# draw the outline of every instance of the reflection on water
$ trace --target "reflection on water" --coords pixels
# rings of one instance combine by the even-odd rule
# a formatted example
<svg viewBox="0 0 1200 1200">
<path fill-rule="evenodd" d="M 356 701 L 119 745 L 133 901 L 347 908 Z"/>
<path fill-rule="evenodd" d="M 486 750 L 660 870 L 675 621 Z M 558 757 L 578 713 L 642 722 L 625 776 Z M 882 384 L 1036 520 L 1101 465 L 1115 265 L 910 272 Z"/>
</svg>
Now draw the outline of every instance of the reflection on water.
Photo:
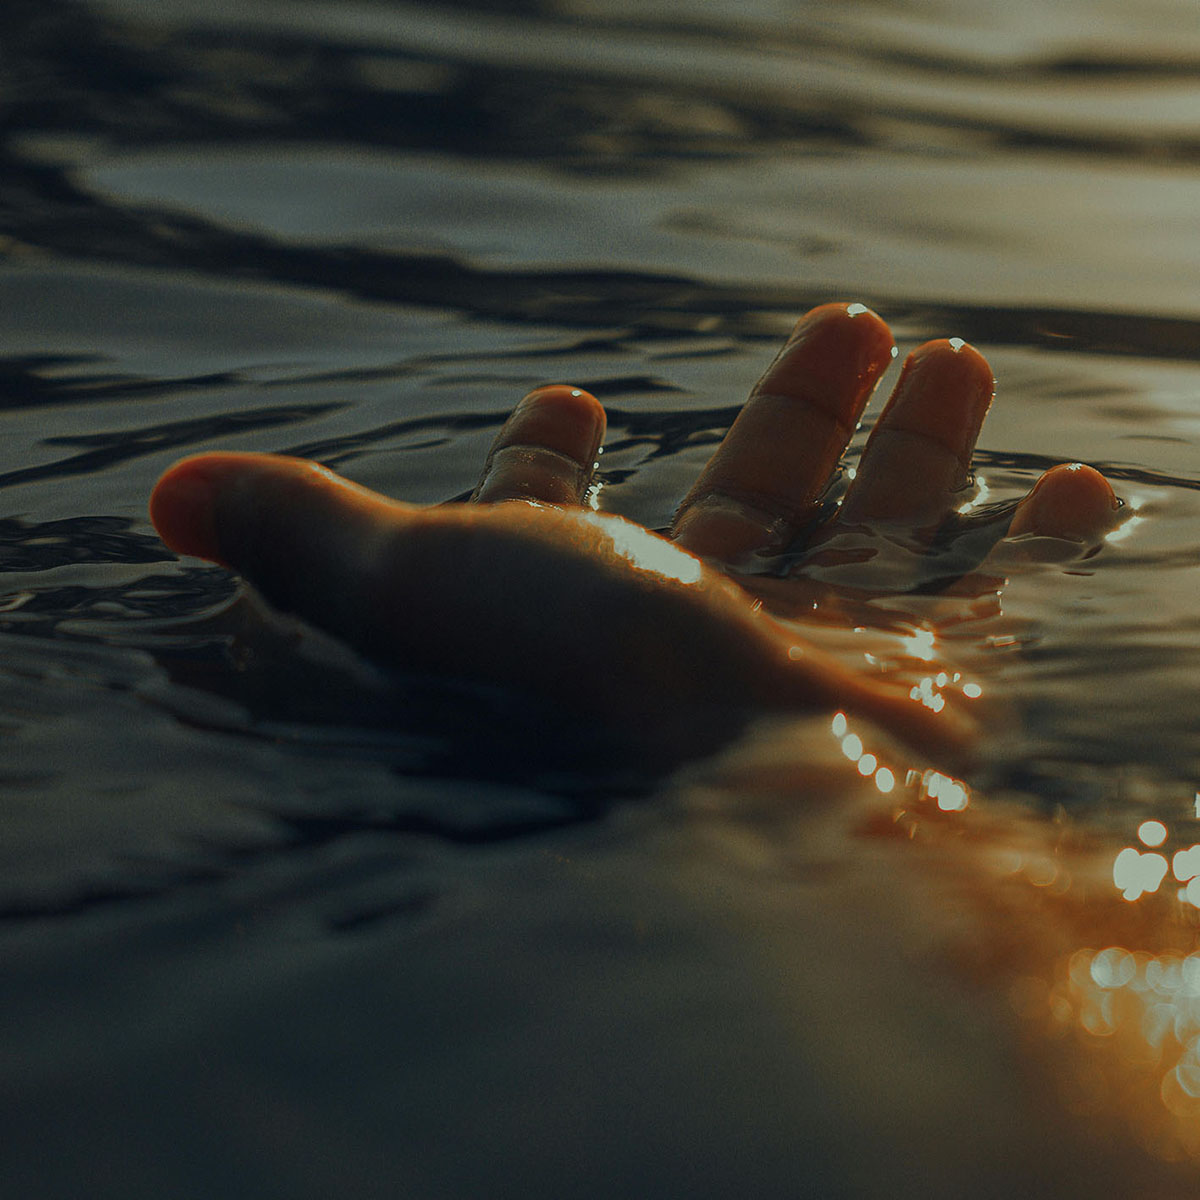
<svg viewBox="0 0 1200 1200">
<path fill-rule="evenodd" d="M 572 0 L 512 4 L 6 0 L 0 20 L 0 929 L 6 957 L 0 1098 L 14 1149 L 0 1161 L 0 1191 L 49 1195 L 259 1195 L 494 1195 L 484 1162 L 509 1164 L 523 1194 L 797 1194 L 901 1195 L 981 1195 L 979 1179 L 1010 1177 L 1016 1194 L 1069 1196 L 1094 1190 L 1046 1163 L 1089 1160 L 1113 1194 L 1194 1195 L 1142 1173 L 1200 1157 L 1200 842 L 1191 824 L 1200 776 L 1196 578 L 1200 554 L 1200 239 L 1200 32 L 1186 0 L 989 5 Z M 834 297 L 870 301 L 896 328 L 903 347 L 943 334 L 981 343 L 1001 385 L 950 559 L 975 563 L 978 532 L 1055 462 L 1082 460 L 1106 470 L 1132 514 L 1096 553 L 1062 564 L 1025 560 L 965 598 L 937 578 L 887 609 L 896 651 L 875 659 L 927 713 L 964 705 L 997 733 L 977 774 L 914 760 L 838 712 L 778 743 L 757 730 L 730 773 L 677 813 L 643 765 L 567 715 L 422 679 L 389 679 L 306 630 L 262 618 L 224 572 L 170 557 L 145 521 L 145 496 L 170 460 L 206 448 L 302 453 L 416 504 L 465 496 L 514 398 L 548 380 L 569 380 L 602 398 L 611 418 L 596 506 L 662 529 L 798 311 Z M 1041 1039 L 1034 1057 L 1064 1097 L 1046 1110 L 1003 1082 L 1010 1024 L 981 1015 L 998 994 Z M 993 965 L 969 1003 L 932 967 L 946 941 Z M 33 1158 L 48 1129 L 71 1128 L 71 1153 Z M 956 1125 L 963 1175 L 933 1114 L 941 1096 Z M 1003 1146 L 983 1137 L 1028 1110 L 1040 1115 Z M 1090 1125 L 1127 1131 L 1072 1160 Z M 832 1046 L 827 1095 L 812 1103 L 814 1063 Z M 714 810 L 723 822 L 719 853 L 701 848 Z M 876 806 L 858 830 L 857 787 Z M 836 795 L 839 837 L 819 822 Z"/>
<path fill-rule="evenodd" d="M 1138 1138 L 1153 1153 L 1169 1161 L 1184 1157 L 1200 1160 L 1200 955 L 1175 952 L 1158 954 L 1111 945 L 1101 950 L 1081 949 L 1067 959 L 1047 1000 L 1052 1021 L 1090 1041 L 1090 1060 L 1105 1077 L 1102 1088 L 1122 1097 L 1122 1107 Z"/>
<path fill-rule="evenodd" d="M 925 802 L 933 801 L 941 812 L 962 812 L 970 804 L 971 790 L 966 783 L 932 768 L 900 767 L 892 751 L 872 752 L 859 734 L 851 730 L 846 715 L 838 711 L 833 717 L 831 728 L 842 753 L 855 767 L 859 775 L 871 780 L 880 794 L 889 795 L 896 789 L 898 776 L 909 796 L 911 804 L 919 809 Z M 893 819 L 900 821 L 908 816 L 908 808 L 897 808 Z"/>
</svg>

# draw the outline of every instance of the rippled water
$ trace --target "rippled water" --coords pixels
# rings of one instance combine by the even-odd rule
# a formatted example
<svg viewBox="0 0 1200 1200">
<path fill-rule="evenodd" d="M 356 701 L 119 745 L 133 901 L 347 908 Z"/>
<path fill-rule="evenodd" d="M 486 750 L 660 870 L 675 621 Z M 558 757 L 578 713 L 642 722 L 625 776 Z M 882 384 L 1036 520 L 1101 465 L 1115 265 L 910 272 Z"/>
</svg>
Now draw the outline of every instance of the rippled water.
<svg viewBox="0 0 1200 1200">
<path fill-rule="evenodd" d="M 1104 873 L 1147 816 L 1168 826 L 1167 855 L 1194 842 L 1200 777 L 1196 565 L 1200 562 L 1200 26 L 1187 2 L 1023 4 L 525 1 L 522 4 L 7 0 L 0 18 L 0 1191 L 19 1196 L 1083 1195 L 1101 1178 L 1116 1194 L 1190 1194 L 1200 1123 L 1190 901 L 1165 898 L 1177 884 L 1126 903 Z M 656 781 L 583 729 L 548 729 L 499 697 L 380 677 L 332 642 L 267 618 L 224 571 L 175 558 L 158 541 L 144 513 L 152 482 L 177 456 L 205 448 L 285 451 L 310 456 L 388 494 L 419 503 L 465 494 L 514 398 L 559 378 L 588 387 L 610 410 L 603 505 L 652 526 L 663 526 L 796 313 L 844 296 L 875 306 L 902 347 L 953 333 L 987 352 L 1001 382 L 981 444 L 979 474 L 994 501 L 1015 499 L 1046 465 L 1081 459 L 1112 477 L 1133 519 L 1081 562 L 1037 568 L 1012 581 L 1001 688 L 1022 721 L 1006 725 L 985 787 L 960 835 L 916 814 L 914 844 L 1011 856 L 1000 891 L 959 882 L 886 842 L 850 842 L 779 768 L 770 731 L 728 759 Z M 1009 948 L 982 991 L 926 964 L 964 902 L 986 932 L 959 939 Z M 996 1039 L 997 1027 L 1050 1073 L 1067 1100 L 1021 1091 L 1027 1072 Z M 1087 842 L 1101 866 L 1069 877 L 1053 846 Z M 1134 931 L 1104 935 L 1093 905 L 1122 904 Z M 1002 997 L 998 1026 L 978 1016 L 981 994 Z"/>
</svg>

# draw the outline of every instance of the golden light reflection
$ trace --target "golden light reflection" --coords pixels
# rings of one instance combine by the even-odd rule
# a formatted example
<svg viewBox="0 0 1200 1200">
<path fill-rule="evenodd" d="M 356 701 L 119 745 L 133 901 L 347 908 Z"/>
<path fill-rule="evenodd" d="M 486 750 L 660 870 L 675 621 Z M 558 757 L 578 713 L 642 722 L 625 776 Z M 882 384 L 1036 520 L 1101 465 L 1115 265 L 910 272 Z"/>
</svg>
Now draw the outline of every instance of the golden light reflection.
<svg viewBox="0 0 1200 1200">
<path fill-rule="evenodd" d="M 843 711 L 831 717 L 829 729 L 841 753 L 889 799 L 887 828 L 937 847 L 938 830 L 949 836 L 939 844 L 976 850 L 983 873 L 1004 884 L 995 890 L 1022 918 L 1019 934 L 1007 943 L 1002 935 L 977 959 L 972 939 L 968 958 L 1010 973 L 1008 994 L 1015 1010 L 1048 1040 L 1039 1054 L 1070 1112 L 1086 1120 L 1118 1118 L 1147 1152 L 1168 1162 L 1200 1162 L 1200 873 L 1200 840 L 1173 848 L 1170 824 L 1153 818 L 1136 823 L 1136 836 L 1117 853 L 1111 870 L 1120 898 L 1107 890 L 1102 874 L 1105 858 L 1069 861 L 1069 826 L 1047 843 L 1043 825 L 1032 822 L 1014 827 L 993 811 L 965 815 L 973 800 L 969 785 L 941 770 L 904 766 Z M 1108 939 L 1079 950 L 1079 931 L 1104 928 Z M 1097 848 L 1085 839 L 1074 846 L 1092 856 Z M 1139 912 L 1125 903 L 1139 900 L 1146 906 Z M 949 686 L 954 680 L 933 678 L 933 685 Z"/>
<path fill-rule="evenodd" d="M 1200 844 L 1193 844 L 1175 851 L 1170 858 L 1155 849 L 1164 845 L 1170 835 L 1167 827 L 1161 820 L 1151 819 L 1140 823 L 1137 830 L 1138 841 L 1151 850 L 1143 851 L 1137 846 L 1125 846 L 1115 856 L 1112 871 L 1113 882 L 1125 900 L 1131 903 L 1158 892 L 1170 873 L 1181 886 L 1175 892 L 1176 900 L 1200 909 Z"/>
<path fill-rule="evenodd" d="M 948 702 L 945 692 L 952 691 L 971 701 L 984 695 L 982 686 L 974 681 L 965 681 L 962 672 L 934 664 L 940 655 L 935 630 L 919 627 L 910 627 L 908 632 L 899 635 L 900 657 L 890 661 L 867 654 L 868 663 L 877 667 L 882 660 L 909 683 L 909 698 L 935 713 L 943 712 Z M 930 664 L 929 674 L 919 674 L 912 661 Z"/>
<path fill-rule="evenodd" d="M 592 477 L 585 494 L 582 507 L 592 511 L 599 511 L 599 499 L 603 484 L 596 474 L 600 467 L 600 458 L 604 452 L 604 446 L 599 446 L 596 451 L 597 458 L 592 465 Z M 571 394 L 577 396 L 583 394 L 576 388 Z"/>
<path fill-rule="evenodd" d="M 1170 1160 L 1183 1158 L 1200 1159 L 1200 953 L 1167 952 L 1155 954 L 1112 944 L 1099 950 L 1079 949 L 1067 959 L 1049 996 L 1052 1019 L 1060 1026 L 1073 1023 L 1089 1038 L 1104 1042 L 1109 1052 L 1103 1058 L 1103 1073 L 1108 1075 L 1142 1144 L 1153 1153 Z"/>
<path fill-rule="evenodd" d="M 1172 861 L 1172 869 L 1176 879 L 1182 883 L 1185 883 L 1200 875 L 1200 845 L 1194 844 L 1186 849 L 1178 851 L 1174 854 Z"/>
<path fill-rule="evenodd" d="M 1168 864 L 1164 856 L 1157 853 L 1142 853 L 1133 847 L 1127 847 L 1118 853 L 1113 866 L 1113 882 L 1127 901 L 1135 901 L 1145 894 L 1152 894 L 1157 891 L 1167 874 Z"/>
<path fill-rule="evenodd" d="M 927 629 L 915 629 L 912 633 L 902 637 L 901 641 L 906 653 L 910 656 L 925 661 L 932 661 L 935 656 L 935 645 L 936 641 L 934 631 Z"/>
<path fill-rule="evenodd" d="M 909 693 L 910 697 L 936 713 L 943 710 L 946 702 L 944 696 L 939 692 L 935 690 L 935 681 L 933 677 L 926 677 L 911 688 Z"/>
<path fill-rule="evenodd" d="M 1152 818 L 1135 821 L 1126 843 L 1100 850 L 1084 829 L 1073 832 L 1066 818 L 1048 840 L 1043 822 L 1018 823 L 989 805 L 973 811 L 971 787 L 946 772 L 904 762 L 845 712 L 837 712 L 828 725 L 839 752 L 887 798 L 885 821 L 871 826 L 959 854 L 976 854 L 975 864 L 998 884 L 987 901 L 998 897 L 1019 932 L 977 952 L 972 939 L 967 960 L 1007 974 L 1012 1007 L 1047 1039 L 1039 1054 L 1072 1114 L 1119 1120 L 1148 1153 L 1168 1162 L 1200 1162 L 1200 837 L 1182 839 L 1171 822 Z M 919 687 L 929 697 L 961 683 L 953 673 L 932 670 Z M 1184 813 L 1191 819 L 1193 794 L 1187 790 Z M 1112 886 L 1103 876 L 1111 862 Z M 1076 949 L 1090 937 L 1091 948 Z"/>
<path fill-rule="evenodd" d="M 1075 1027 L 1088 1053 L 1089 1089 L 1097 1098 L 1101 1087 L 1115 1099 L 1144 1148 L 1162 1159 L 1200 1161 L 1200 915 L 1200 842 L 1171 849 L 1172 828 L 1163 820 L 1147 819 L 1137 823 L 1135 841 L 1120 848 L 1112 863 L 1112 880 L 1123 901 L 1139 910 L 1121 904 L 1103 921 L 1111 936 L 1116 932 L 1126 942 L 1076 950 L 1061 961 L 1046 998 L 1051 1025 L 1061 1032 Z M 1090 908 L 1103 908 L 1093 897 Z"/>
<path fill-rule="evenodd" d="M 880 793 L 891 794 L 898 785 L 897 771 L 881 761 L 878 753 L 867 750 L 862 737 L 851 730 L 847 714 L 839 711 L 833 715 L 830 727 L 833 736 L 838 740 L 842 754 L 852 763 L 863 777 L 871 779 Z M 956 813 L 964 810 L 969 806 L 971 792 L 967 784 L 935 770 L 910 769 L 904 770 L 904 785 L 914 791 L 916 801 L 934 801 L 939 810 L 946 813 Z"/>
<path fill-rule="evenodd" d="M 963 783 L 936 771 L 930 770 L 923 773 L 921 784 L 921 792 L 924 797 L 936 801 L 938 808 L 945 812 L 961 812 L 968 807 L 970 796 L 969 788 Z"/>
<path fill-rule="evenodd" d="M 1106 535 L 1104 540 L 1110 543 L 1122 541 L 1130 537 L 1134 531 L 1145 519 L 1140 515 L 1140 511 L 1147 499 L 1144 495 L 1134 493 L 1124 496 L 1124 507 L 1127 513 L 1119 524 Z"/>
<path fill-rule="evenodd" d="M 975 476 L 975 494 L 968 500 L 958 507 L 957 511 L 964 516 L 970 514 L 990 503 L 992 499 L 992 493 L 989 485 L 984 475 L 980 473 Z"/>
<path fill-rule="evenodd" d="M 1145 845 L 1151 847 L 1157 847 L 1165 841 L 1168 833 L 1166 826 L 1161 822 L 1156 820 L 1149 820 L 1142 823 L 1138 829 L 1138 838 Z"/>
<path fill-rule="evenodd" d="M 943 671 L 934 676 L 926 676 L 917 681 L 909 690 L 909 697 L 936 713 L 943 711 L 946 705 L 946 701 L 943 690 L 960 684 L 962 677 L 958 671 L 951 675 Z M 961 685 L 959 690 L 963 696 L 969 699 L 978 699 L 982 694 L 982 687 L 976 683 L 969 682 Z"/>
</svg>

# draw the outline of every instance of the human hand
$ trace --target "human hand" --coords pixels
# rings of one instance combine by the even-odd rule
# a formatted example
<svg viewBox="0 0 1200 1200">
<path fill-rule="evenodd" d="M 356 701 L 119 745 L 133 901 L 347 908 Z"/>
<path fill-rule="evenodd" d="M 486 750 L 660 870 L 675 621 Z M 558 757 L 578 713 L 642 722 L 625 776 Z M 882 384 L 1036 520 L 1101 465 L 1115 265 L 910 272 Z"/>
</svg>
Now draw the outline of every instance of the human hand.
<svg viewBox="0 0 1200 1200">
<path fill-rule="evenodd" d="M 839 507 L 826 502 L 829 483 L 879 377 L 895 353 L 884 321 L 859 305 L 825 305 L 806 316 L 756 387 L 727 436 L 683 502 L 667 537 L 585 505 L 606 423 L 602 406 L 586 392 L 560 385 L 537 389 L 522 401 L 499 434 L 471 502 L 422 509 L 372 493 L 308 461 L 267 455 L 219 453 L 186 458 L 162 476 L 151 499 L 151 519 L 170 548 L 236 569 L 279 609 L 296 613 L 384 664 L 513 687 L 628 728 L 716 716 L 734 721 L 767 710 L 842 710 L 864 717 L 922 750 L 945 751 L 971 741 L 973 723 L 954 703 L 934 712 L 896 672 L 856 670 L 820 643 L 839 628 L 877 634 L 893 659 L 895 628 L 913 619 L 902 599 L 922 579 L 967 572 L 961 540 L 947 534 L 965 494 L 973 446 L 993 395 L 992 373 L 979 353 L 957 341 L 928 342 L 910 356 Z M 1048 471 L 1006 520 L 988 525 L 985 540 L 1049 538 L 1078 552 L 1115 523 L 1117 502 L 1102 475 L 1078 464 Z M 986 593 L 1000 582 L 986 572 L 956 590 Z"/>
</svg>

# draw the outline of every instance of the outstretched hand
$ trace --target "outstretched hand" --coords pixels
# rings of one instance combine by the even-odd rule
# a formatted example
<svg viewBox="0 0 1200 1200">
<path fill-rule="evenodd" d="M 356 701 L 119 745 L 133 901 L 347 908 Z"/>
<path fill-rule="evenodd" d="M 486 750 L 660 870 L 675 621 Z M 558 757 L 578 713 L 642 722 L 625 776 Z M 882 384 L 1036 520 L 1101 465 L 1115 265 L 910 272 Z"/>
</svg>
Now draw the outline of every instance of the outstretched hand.
<svg viewBox="0 0 1200 1200">
<path fill-rule="evenodd" d="M 969 570 L 954 537 L 977 435 L 993 396 L 992 373 L 978 352 L 956 340 L 928 342 L 910 355 L 839 505 L 828 501 L 831 480 L 876 384 L 894 355 L 892 336 L 881 318 L 859 305 L 826 305 L 806 315 L 765 374 L 663 536 L 585 505 L 605 427 L 605 411 L 589 393 L 562 385 L 540 388 L 523 399 L 500 432 L 470 503 L 419 508 L 372 493 L 308 461 L 270 455 L 218 453 L 186 458 L 162 476 L 151 499 L 151 519 L 170 548 L 222 564 L 244 575 L 274 606 L 299 615 L 387 665 L 510 686 L 619 724 L 642 724 L 681 714 L 741 716 L 767 710 L 842 710 L 861 715 L 920 749 L 945 751 L 972 739 L 972 721 L 953 704 L 936 712 L 888 672 L 857 670 L 820 644 L 836 626 L 895 628 L 895 599 L 940 573 L 929 566 L 944 557 L 957 577 Z M 1098 540 L 1115 522 L 1118 503 L 1101 474 L 1074 464 L 1049 470 L 986 540 L 1012 549 L 1044 537 L 1076 553 Z"/>
</svg>

